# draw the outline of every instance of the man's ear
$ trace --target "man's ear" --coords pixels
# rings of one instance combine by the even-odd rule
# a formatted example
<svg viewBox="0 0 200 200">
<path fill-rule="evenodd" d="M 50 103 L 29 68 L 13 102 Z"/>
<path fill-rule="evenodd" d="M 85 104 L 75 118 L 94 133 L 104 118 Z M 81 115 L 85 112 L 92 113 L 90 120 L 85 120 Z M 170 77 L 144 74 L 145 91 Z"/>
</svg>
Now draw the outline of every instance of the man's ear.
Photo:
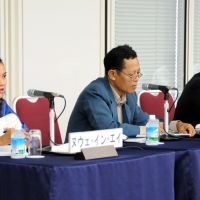
<svg viewBox="0 0 200 200">
<path fill-rule="evenodd" d="M 116 70 L 109 70 L 108 73 L 108 77 L 109 79 L 114 81 L 116 78 Z"/>
</svg>

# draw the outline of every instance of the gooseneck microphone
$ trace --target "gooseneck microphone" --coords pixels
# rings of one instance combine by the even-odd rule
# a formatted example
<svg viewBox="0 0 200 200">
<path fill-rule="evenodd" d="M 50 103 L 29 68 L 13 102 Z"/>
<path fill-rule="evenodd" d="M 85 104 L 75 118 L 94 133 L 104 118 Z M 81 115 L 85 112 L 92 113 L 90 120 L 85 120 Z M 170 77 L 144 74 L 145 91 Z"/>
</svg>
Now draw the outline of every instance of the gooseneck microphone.
<svg viewBox="0 0 200 200">
<path fill-rule="evenodd" d="M 42 96 L 48 98 L 56 97 L 60 97 L 64 98 L 64 96 L 56 93 L 52 92 L 41 91 L 33 89 L 29 89 L 27 92 L 28 95 L 32 97 L 41 97 Z"/>
<path fill-rule="evenodd" d="M 142 89 L 145 90 L 158 90 L 165 91 L 172 90 L 176 90 L 176 88 L 175 87 L 167 86 L 159 85 L 151 84 L 143 83 L 142 85 Z"/>
</svg>

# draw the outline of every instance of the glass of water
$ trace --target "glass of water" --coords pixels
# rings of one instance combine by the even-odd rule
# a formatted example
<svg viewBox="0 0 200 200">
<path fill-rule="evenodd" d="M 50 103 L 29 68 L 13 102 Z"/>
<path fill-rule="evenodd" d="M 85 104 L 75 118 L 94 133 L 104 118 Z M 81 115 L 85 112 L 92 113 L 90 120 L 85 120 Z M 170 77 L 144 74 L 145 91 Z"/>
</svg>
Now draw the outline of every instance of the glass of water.
<svg viewBox="0 0 200 200">
<path fill-rule="evenodd" d="M 26 157 L 31 158 L 40 158 L 45 157 L 42 154 L 42 142 L 41 131 L 38 129 L 32 129 L 29 131 L 30 139 L 30 143 L 28 147 L 28 156 Z"/>
</svg>

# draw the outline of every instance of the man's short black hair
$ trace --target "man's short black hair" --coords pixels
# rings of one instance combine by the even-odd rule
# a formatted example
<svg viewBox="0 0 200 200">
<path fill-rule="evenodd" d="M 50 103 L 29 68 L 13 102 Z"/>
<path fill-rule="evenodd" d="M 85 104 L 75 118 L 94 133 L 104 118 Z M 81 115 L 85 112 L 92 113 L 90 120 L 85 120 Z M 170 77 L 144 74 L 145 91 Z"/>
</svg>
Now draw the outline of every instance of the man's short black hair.
<svg viewBox="0 0 200 200">
<path fill-rule="evenodd" d="M 121 45 L 123 46 L 118 46 L 109 51 L 105 56 L 104 60 L 105 74 L 107 75 L 109 70 L 111 69 L 115 69 L 119 71 L 121 71 L 123 69 L 124 59 L 133 59 L 137 57 L 137 53 L 128 45 Z"/>
</svg>

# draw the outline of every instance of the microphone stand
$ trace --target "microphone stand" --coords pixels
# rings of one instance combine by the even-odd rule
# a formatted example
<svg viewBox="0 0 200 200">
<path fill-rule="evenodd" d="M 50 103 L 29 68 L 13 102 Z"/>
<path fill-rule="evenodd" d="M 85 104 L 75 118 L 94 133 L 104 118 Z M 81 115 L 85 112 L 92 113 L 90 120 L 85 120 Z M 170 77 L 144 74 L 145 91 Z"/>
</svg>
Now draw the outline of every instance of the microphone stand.
<svg viewBox="0 0 200 200">
<path fill-rule="evenodd" d="M 164 129 L 166 133 L 161 136 L 160 138 L 165 141 L 170 140 L 176 140 L 177 138 L 172 137 L 168 134 L 169 130 L 169 105 L 168 98 L 169 100 L 169 89 L 167 88 L 160 90 L 163 92 L 164 96 Z"/>
<path fill-rule="evenodd" d="M 49 116 L 50 132 L 50 145 L 51 147 L 54 146 L 55 142 L 55 126 L 54 119 L 55 115 L 54 110 L 54 97 L 52 96 L 48 98 L 49 102 L 49 108 L 50 108 L 49 112 Z"/>
<path fill-rule="evenodd" d="M 168 113 L 169 107 L 169 101 L 168 103 L 169 95 L 168 90 L 169 92 L 168 88 L 167 90 L 164 90 L 162 91 L 164 95 L 164 129 L 168 134 L 169 128 L 169 111 Z"/>
</svg>

